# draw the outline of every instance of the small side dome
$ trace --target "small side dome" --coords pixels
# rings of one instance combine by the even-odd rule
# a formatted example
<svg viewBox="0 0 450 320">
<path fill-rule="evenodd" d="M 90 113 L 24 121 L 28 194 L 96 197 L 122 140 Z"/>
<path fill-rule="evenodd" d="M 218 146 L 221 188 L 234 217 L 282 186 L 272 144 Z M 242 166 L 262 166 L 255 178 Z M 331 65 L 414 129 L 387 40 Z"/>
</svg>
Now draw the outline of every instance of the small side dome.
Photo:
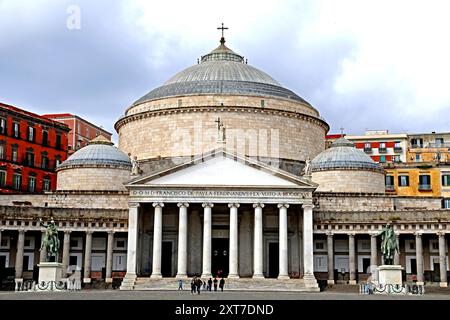
<svg viewBox="0 0 450 320">
<path fill-rule="evenodd" d="M 319 184 L 317 192 L 347 192 L 370 193 L 385 193 L 385 187 L 384 169 L 361 150 L 357 149 L 352 142 L 344 138 L 340 138 L 333 143 L 330 148 L 325 150 L 315 157 L 311 162 L 312 180 Z"/>
<path fill-rule="evenodd" d="M 111 191 L 127 191 L 123 184 L 130 180 L 130 174 L 132 166 L 130 158 L 123 152 L 114 146 L 112 142 L 100 135 L 99 135 L 86 146 L 76 152 L 60 165 L 56 168 L 57 174 L 57 190 L 88 190 Z"/>
</svg>

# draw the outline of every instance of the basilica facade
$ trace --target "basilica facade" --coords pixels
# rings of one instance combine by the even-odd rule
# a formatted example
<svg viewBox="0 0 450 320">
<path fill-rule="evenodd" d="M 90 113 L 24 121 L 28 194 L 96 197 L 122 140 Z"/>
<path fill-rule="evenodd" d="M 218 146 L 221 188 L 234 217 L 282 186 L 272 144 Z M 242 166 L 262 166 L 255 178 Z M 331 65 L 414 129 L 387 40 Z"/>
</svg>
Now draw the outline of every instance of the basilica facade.
<svg viewBox="0 0 450 320">
<path fill-rule="evenodd" d="M 312 105 L 262 71 L 250 66 L 244 57 L 228 48 L 223 37 L 218 47 L 200 58 L 196 64 L 182 71 L 129 106 L 115 125 L 119 138 L 118 148 L 100 136 L 72 155 L 58 167 L 57 191 L 39 195 L 9 195 L 0 197 L 0 264 L 13 270 L 16 283 L 33 277 L 33 269 L 46 254 L 39 250 L 42 229 L 37 219 L 54 219 L 59 227 L 62 245 L 59 260 L 63 265 L 64 277 L 72 277 L 77 270 L 86 284 L 98 279 L 112 282 L 114 278 L 122 279 L 121 290 L 173 288 L 173 278 L 185 279 L 197 275 L 206 280 L 212 277 L 225 277 L 229 289 L 319 291 L 319 282 L 356 284 L 363 281 L 376 280 L 376 266 L 381 264 L 378 234 L 386 223 L 393 224 L 400 248 L 395 257 L 396 263 L 404 266 L 404 280 L 420 283 L 437 283 L 447 287 L 449 210 L 441 209 L 441 199 L 385 195 L 384 169 L 346 139 L 340 138 L 325 150 L 325 135 L 330 127 Z"/>
</svg>

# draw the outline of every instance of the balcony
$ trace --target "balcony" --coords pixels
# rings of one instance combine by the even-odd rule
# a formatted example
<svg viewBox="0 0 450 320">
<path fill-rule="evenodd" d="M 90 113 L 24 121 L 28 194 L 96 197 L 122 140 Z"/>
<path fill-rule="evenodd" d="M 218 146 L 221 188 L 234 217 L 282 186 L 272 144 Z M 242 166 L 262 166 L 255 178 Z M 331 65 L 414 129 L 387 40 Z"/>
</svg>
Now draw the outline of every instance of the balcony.
<svg viewBox="0 0 450 320">
<path fill-rule="evenodd" d="M 412 144 L 411 147 L 412 149 L 423 148 L 423 144 Z"/>
<path fill-rule="evenodd" d="M 385 147 L 379 147 L 378 149 L 379 153 L 387 153 L 387 148 Z"/>
<path fill-rule="evenodd" d="M 418 188 L 420 192 L 421 191 L 431 191 L 432 189 L 431 185 L 425 184 L 420 184 Z"/>
<path fill-rule="evenodd" d="M 394 152 L 398 153 L 402 152 L 403 148 L 400 146 L 396 146 L 398 147 L 394 146 Z"/>
<path fill-rule="evenodd" d="M 386 191 L 395 191 L 395 186 L 393 185 L 386 185 L 385 187 Z"/>
<path fill-rule="evenodd" d="M 367 153 L 372 153 L 372 148 L 368 148 L 364 147 L 364 152 Z"/>
</svg>

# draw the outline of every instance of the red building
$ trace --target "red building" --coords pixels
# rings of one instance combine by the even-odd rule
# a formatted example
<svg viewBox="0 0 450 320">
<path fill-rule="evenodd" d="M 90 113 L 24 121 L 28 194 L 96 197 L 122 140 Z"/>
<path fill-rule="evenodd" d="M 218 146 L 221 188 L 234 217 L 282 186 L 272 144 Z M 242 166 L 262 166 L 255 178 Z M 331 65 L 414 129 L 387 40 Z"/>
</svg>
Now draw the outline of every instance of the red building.
<svg viewBox="0 0 450 320">
<path fill-rule="evenodd" d="M 111 141 L 111 133 L 80 117 L 69 113 L 62 113 L 60 114 L 47 114 L 43 115 L 44 117 L 61 122 L 67 125 L 70 129 L 68 137 L 68 151 L 70 155 L 81 148 L 85 146 L 93 139 L 99 135 L 102 135 Z"/>
<path fill-rule="evenodd" d="M 55 170 L 56 166 L 67 158 L 67 136 L 70 129 L 63 124 L 7 104 L 0 103 L 0 193 L 39 193 L 56 189 L 56 175 Z"/>
</svg>

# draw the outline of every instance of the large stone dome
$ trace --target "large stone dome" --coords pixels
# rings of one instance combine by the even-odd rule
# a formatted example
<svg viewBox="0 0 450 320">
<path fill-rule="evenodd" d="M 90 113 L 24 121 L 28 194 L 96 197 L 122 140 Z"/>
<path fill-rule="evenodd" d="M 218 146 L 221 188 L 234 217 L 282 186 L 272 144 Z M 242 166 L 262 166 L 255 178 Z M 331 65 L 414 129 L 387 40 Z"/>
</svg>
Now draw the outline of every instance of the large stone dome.
<svg viewBox="0 0 450 320">
<path fill-rule="evenodd" d="M 128 156 L 117 148 L 113 146 L 113 143 L 102 136 L 99 136 L 94 139 L 86 146 L 77 151 L 72 155 L 57 168 L 57 190 L 84 190 L 107 191 L 127 191 L 123 183 L 130 181 L 131 161 Z"/>
<path fill-rule="evenodd" d="M 151 91 L 133 104 L 136 105 L 144 102 L 167 97 L 204 94 L 225 94 L 254 95 L 285 98 L 307 103 L 306 101 L 293 92 L 283 87 L 275 80 L 266 73 L 251 66 L 244 62 L 244 58 L 227 47 L 223 43 L 210 53 L 202 57 L 201 62 L 182 71 L 173 76 L 161 86 Z"/>
<path fill-rule="evenodd" d="M 330 147 L 322 152 L 314 158 L 311 162 L 312 181 L 319 184 L 319 186 L 316 191 L 321 192 L 370 193 L 385 193 L 384 171 L 383 168 L 362 151 L 356 148 L 353 143 L 344 138 L 340 138 L 333 143 Z"/>
<path fill-rule="evenodd" d="M 282 86 L 268 74 L 247 64 L 244 57 L 225 46 L 225 39 L 221 38 L 219 47 L 201 57 L 196 65 L 189 67 L 174 75 L 162 85 L 151 91 L 128 107 L 115 125 L 119 138 L 119 148 L 126 153 L 136 157 L 144 173 L 148 172 L 165 164 L 171 164 L 175 161 L 210 152 L 218 147 L 218 130 L 223 127 L 225 148 L 232 153 L 238 153 L 242 156 L 256 157 L 267 164 L 276 165 L 294 174 L 299 174 L 306 159 L 314 157 L 325 149 L 325 134 L 330 128 L 314 107 L 296 94 Z"/>
</svg>

